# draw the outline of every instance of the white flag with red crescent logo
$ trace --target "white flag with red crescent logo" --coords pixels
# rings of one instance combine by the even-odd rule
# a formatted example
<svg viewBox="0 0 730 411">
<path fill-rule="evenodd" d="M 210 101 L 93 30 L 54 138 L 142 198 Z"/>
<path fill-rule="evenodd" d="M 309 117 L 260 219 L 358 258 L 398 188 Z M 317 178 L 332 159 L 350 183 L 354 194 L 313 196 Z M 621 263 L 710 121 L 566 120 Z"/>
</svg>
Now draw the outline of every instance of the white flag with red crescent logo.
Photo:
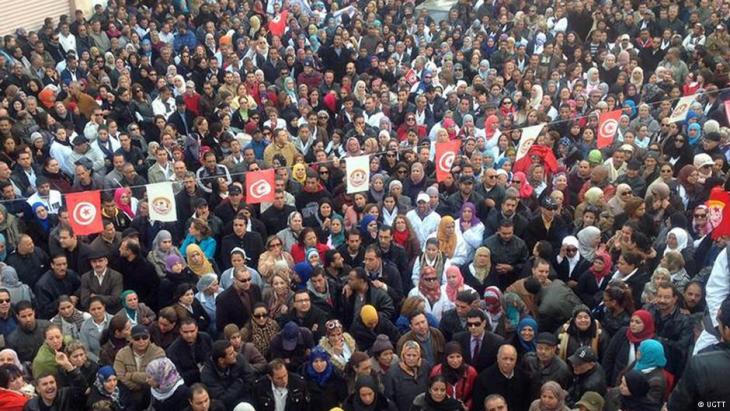
<svg viewBox="0 0 730 411">
<path fill-rule="evenodd" d="M 173 222 L 177 221 L 177 215 L 175 197 L 172 182 L 159 182 L 161 183 L 146 184 L 150 220 L 164 222 Z"/>
<path fill-rule="evenodd" d="M 246 204 L 255 204 L 265 202 L 273 202 L 275 195 L 275 169 L 267 169 L 265 170 L 247 172 L 245 176 L 246 184 Z"/>
<path fill-rule="evenodd" d="M 435 163 L 436 167 L 436 174 L 437 182 L 444 181 L 451 172 L 451 168 L 460 148 L 460 140 L 453 140 L 442 143 L 436 143 Z"/>
<path fill-rule="evenodd" d="M 691 106 L 691 105 L 695 100 L 695 95 L 681 97 L 671 114 L 669 120 L 671 123 L 685 120 Z"/>
<path fill-rule="evenodd" d="M 537 125 L 528 127 L 522 129 L 520 140 L 516 155 L 516 161 L 527 155 L 531 147 L 535 142 L 540 133 L 543 129 L 546 123 L 542 123 Z"/>
<path fill-rule="evenodd" d="M 99 233 L 103 231 L 103 226 L 101 212 L 101 200 L 100 191 L 89 191 L 85 192 L 71 193 L 65 195 L 69 218 L 69 222 L 73 230 L 75 235 L 87 235 Z"/>
<path fill-rule="evenodd" d="M 369 155 L 362 155 L 364 156 L 350 157 L 345 158 L 346 163 L 347 193 L 349 194 L 367 191 L 369 188 L 370 173 L 369 162 Z"/>
<path fill-rule="evenodd" d="M 619 109 L 601 114 L 599 118 L 599 121 L 597 137 L 597 148 L 599 149 L 610 146 L 613 143 L 616 132 L 618 130 L 619 120 L 623 111 Z"/>
</svg>

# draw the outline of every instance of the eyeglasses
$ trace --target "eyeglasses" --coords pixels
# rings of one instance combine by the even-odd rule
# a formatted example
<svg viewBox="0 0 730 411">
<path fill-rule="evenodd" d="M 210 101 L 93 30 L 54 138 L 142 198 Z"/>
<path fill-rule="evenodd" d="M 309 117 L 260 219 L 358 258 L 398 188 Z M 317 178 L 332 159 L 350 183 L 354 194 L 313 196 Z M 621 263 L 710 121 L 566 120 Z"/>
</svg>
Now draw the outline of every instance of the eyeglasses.
<svg viewBox="0 0 730 411">
<path fill-rule="evenodd" d="M 415 121 L 415 118 L 408 118 L 405 120 L 410 121 Z"/>
<path fill-rule="evenodd" d="M 482 322 L 467 322 L 467 328 L 471 328 L 478 327 L 482 325 Z"/>
<path fill-rule="evenodd" d="M 705 218 L 708 216 L 705 214 L 694 214 L 694 217 L 697 218 Z M 0 300 L 0 302 L 5 302 L 5 300 Z"/>
<path fill-rule="evenodd" d="M 282 243 L 275 243 L 273 244 L 269 244 L 268 249 L 269 247 L 269 249 L 282 247 Z"/>
<path fill-rule="evenodd" d="M 497 175 L 489 175 L 485 177 L 488 179 L 496 179 L 497 177 Z"/>
<path fill-rule="evenodd" d="M 325 170 L 321 170 L 320 172 L 319 170 L 319 174 L 329 174 L 329 171 Z"/>
<path fill-rule="evenodd" d="M 424 277 L 423 280 L 429 282 L 435 281 L 438 279 L 435 277 Z"/>
<path fill-rule="evenodd" d="M 149 339 L 149 336 L 147 335 L 142 335 L 138 336 L 134 336 L 133 339 L 135 341 L 145 340 Z"/>
<path fill-rule="evenodd" d="M 268 314 L 266 313 L 258 313 L 260 314 L 256 314 L 252 315 L 255 316 L 253 317 L 259 319 L 267 317 Z"/>
</svg>

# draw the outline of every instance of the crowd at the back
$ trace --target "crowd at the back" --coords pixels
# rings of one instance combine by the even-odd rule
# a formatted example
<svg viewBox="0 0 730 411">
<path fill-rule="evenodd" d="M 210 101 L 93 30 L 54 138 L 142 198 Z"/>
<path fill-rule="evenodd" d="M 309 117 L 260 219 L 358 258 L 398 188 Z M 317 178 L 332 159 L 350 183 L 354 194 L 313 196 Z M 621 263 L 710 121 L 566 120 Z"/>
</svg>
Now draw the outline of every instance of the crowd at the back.
<svg viewBox="0 0 730 411">
<path fill-rule="evenodd" d="M 730 368 L 730 259 L 719 200 L 709 198 L 712 187 L 730 188 L 728 169 L 730 130 L 724 100 L 730 99 L 730 3 L 726 1 L 458 1 L 439 22 L 408 0 L 254 1 L 111 0 L 91 13 L 49 18 L 39 30 L 20 29 L 0 39 L 0 343 L 0 410 L 93 410 L 424 411 L 568 410 L 683 411 L 730 398 L 730 386 L 723 377 Z M 90 213 L 69 216 L 65 193 L 101 190 L 102 233 L 77 236 L 72 224 Z M 177 222 L 151 220 L 145 184 L 172 181 Z M 246 195 L 246 173 L 275 168 L 274 200 L 258 204 Z M 369 155 L 368 191 L 348 194 L 345 158 Z M 622 109 L 612 144 L 598 148 L 600 114 Z M 459 152 L 443 177 L 434 164 L 437 144 L 459 140 Z M 547 123 L 528 151 L 517 153 L 524 127 Z M 669 120 L 681 96 L 696 96 L 685 119 Z"/>
</svg>

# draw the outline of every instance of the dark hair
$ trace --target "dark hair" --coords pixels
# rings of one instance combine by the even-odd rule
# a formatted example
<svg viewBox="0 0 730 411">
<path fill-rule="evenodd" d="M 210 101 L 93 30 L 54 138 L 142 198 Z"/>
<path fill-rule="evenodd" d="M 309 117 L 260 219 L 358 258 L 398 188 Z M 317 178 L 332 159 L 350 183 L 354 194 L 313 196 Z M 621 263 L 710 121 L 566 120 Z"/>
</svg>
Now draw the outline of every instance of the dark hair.
<svg viewBox="0 0 730 411">
<path fill-rule="evenodd" d="M 456 301 L 460 301 L 469 304 L 471 304 L 479 298 L 477 293 L 475 291 L 471 290 L 465 290 L 457 292 Z"/>
<path fill-rule="evenodd" d="M 114 337 L 115 332 L 123 330 L 126 326 L 127 322 L 129 321 L 126 315 L 115 315 L 109 322 L 109 326 L 102 334 L 100 340 L 101 345 L 105 344 L 109 340 Z"/>
<path fill-rule="evenodd" d="M 275 358 L 268 363 L 267 368 L 267 373 L 272 376 L 274 371 L 282 368 L 286 369 L 286 364 L 283 360 L 279 358 Z"/>
<path fill-rule="evenodd" d="M 629 251 L 622 251 L 621 255 L 627 264 L 634 266 L 638 266 L 642 263 L 642 259 L 641 255 L 635 252 Z"/>
<path fill-rule="evenodd" d="M 668 281 L 664 281 L 657 284 L 657 291 L 660 289 L 671 289 L 673 298 L 674 297 L 678 297 L 680 294 L 678 289 L 674 283 Z"/>
<path fill-rule="evenodd" d="M 545 240 L 541 240 L 536 243 L 537 251 L 539 257 L 547 261 L 549 261 L 553 253 L 553 248 L 550 242 Z M 534 264 L 537 265 L 537 259 Z"/>
<path fill-rule="evenodd" d="M 357 278 L 358 278 L 364 281 L 369 282 L 369 278 L 367 273 L 363 267 L 354 267 L 349 271 L 355 273 Z"/>
<path fill-rule="evenodd" d="M 467 318 L 478 318 L 483 321 L 487 319 L 486 315 L 483 311 L 478 309 L 472 308 L 467 312 L 466 317 Z"/>
<path fill-rule="evenodd" d="M 514 223 L 511 220 L 505 219 L 501 222 L 500 223 L 499 228 L 507 228 L 514 227 Z"/>
<path fill-rule="evenodd" d="M 140 256 L 142 252 L 140 244 L 136 241 L 126 241 L 126 246 L 127 250 L 136 256 Z"/>
<path fill-rule="evenodd" d="M 226 355 L 226 350 L 233 345 L 231 345 L 230 341 L 226 340 L 218 340 L 213 342 L 211 350 L 211 356 L 214 363 L 217 363 L 218 360 Z"/>
<path fill-rule="evenodd" d="M 173 307 L 165 307 L 159 310 L 158 319 L 159 322 L 159 318 L 163 318 L 172 323 L 176 323 L 178 322 L 178 318 L 177 313 Z"/>
<path fill-rule="evenodd" d="M 382 251 L 381 251 L 379 246 L 375 244 L 371 244 L 365 248 L 364 254 L 368 253 L 370 252 L 375 253 L 376 257 L 381 258 L 382 258 Z"/>
<path fill-rule="evenodd" d="M 4 364 L 0 366 L 0 387 L 7 389 L 11 381 L 23 376 L 23 372 L 16 365 L 12 364 Z"/>
<path fill-rule="evenodd" d="M 208 392 L 207 387 L 203 384 L 199 382 L 195 383 L 190 386 L 190 396 L 189 398 L 191 401 L 195 394 L 202 392 Z"/>
<path fill-rule="evenodd" d="M 315 237 L 316 235 L 316 231 L 311 227 L 304 227 L 300 233 L 298 237 L 298 242 L 302 245 L 304 245 L 304 240 L 307 234 L 311 233 L 315 233 Z"/>
<path fill-rule="evenodd" d="M 97 302 L 101 304 L 105 307 L 106 307 L 106 304 L 103 299 L 99 296 L 95 295 L 96 296 L 90 297 L 88 305 L 90 306 L 93 303 Z"/>
<path fill-rule="evenodd" d="M 623 281 L 611 281 L 603 293 L 612 300 L 616 301 L 619 306 L 629 314 L 632 314 L 635 310 L 632 292 L 630 288 Z"/>
<path fill-rule="evenodd" d="M 414 318 L 420 315 L 424 315 L 425 318 L 426 314 L 423 310 L 417 309 L 413 311 L 407 316 L 408 318 L 409 323 L 411 323 Z"/>
<path fill-rule="evenodd" d="M 25 310 L 28 309 L 34 310 L 34 308 L 31 302 L 26 300 L 22 300 L 15 304 L 14 310 L 17 316 L 20 312 Z"/>
</svg>

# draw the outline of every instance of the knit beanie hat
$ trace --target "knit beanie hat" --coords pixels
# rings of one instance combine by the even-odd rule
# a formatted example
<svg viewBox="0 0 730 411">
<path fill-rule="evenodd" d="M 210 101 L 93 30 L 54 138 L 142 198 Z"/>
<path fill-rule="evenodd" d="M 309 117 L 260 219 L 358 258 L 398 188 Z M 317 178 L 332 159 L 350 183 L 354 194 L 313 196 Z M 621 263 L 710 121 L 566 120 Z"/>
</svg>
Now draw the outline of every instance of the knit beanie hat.
<svg viewBox="0 0 730 411">
<path fill-rule="evenodd" d="M 371 327 L 377 324 L 378 320 L 378 315 L 377 311 L 374 306 L 370 305 L 364 305 L 361 309 L 360 313 L 361 319 L 364 325 Z"/>
</svg>

